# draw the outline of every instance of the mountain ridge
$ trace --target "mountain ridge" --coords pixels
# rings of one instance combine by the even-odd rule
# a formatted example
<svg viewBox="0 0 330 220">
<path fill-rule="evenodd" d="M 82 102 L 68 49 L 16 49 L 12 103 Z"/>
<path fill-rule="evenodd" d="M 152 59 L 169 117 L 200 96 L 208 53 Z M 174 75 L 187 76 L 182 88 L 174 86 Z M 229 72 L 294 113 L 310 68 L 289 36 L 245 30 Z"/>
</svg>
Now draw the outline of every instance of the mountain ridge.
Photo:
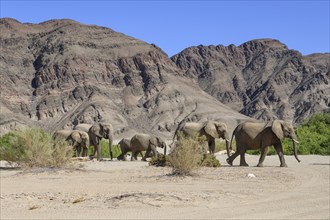
<svg viewBox="0 0 330 220">
<path fill-rule="evenodd" d="M 0 19 L 1 32 L 0 37 L 1 49 L 0 64 L 1 80 L 1 96 L 0 133 L 5 133 L 22 125 L 40 127 L 50 132 L 63 128 L 71 128 L 78 123 L 92 123 L 96 121 L 110 121 L 114 124 L 116 138 L 131 136 L 137 132 L 153 133 L 170 138 L 178 123 L 184 119 L 193 121 L 220 120 L 226 122 L 231 131 L 241 120 L 253 120 L 237 111 L 257 118 L 254 102 L 262 100 L 257 97 L 261 94 L 265 96 L 268 101 L 272 103 L 268 96 L 259 91 L 262 87 L 252 89 L 253 82 L 259 83 L 263 76 L 251 74 L 251 69 L 273 68 L 275 65 L 265 66 L 261 65 L 266 55 L 291 53 L 302 61 L 300 53 L 288 49 L 284 44 L 266 38 L 259 42 L 250 41 L 238 46 L 201 46 L 188 48 L 170 58 L 161 48 L 115 31 L 109 28 L 82 24 L 69 19 L 47 21 L 36 24 L 23 24 L 15 19 Z M 316 83 L 323 82 L 328 82 L 329 76 L 328 67 L 323 64 L 329 60 L 321 54 L 316 54 L 302 60 L 306 63 L 302 67 L 320 70 Z M 284 116 L 269 110 L 258 119 L 268 119 L 272 116 Z M 329 95 L 323 94 L 322 101 L 329 106 Z M 226 68 L 226 71 L 213 71 L 217 67 Z M 322 84 L 323 92 L 328 90 L 328 84 Z M 222 91 L 222 83 L 230 85 Z M 298 88 L 296 96 L 303 96 Z M 265 56 L 265 43 L 269 46 Z M 326 109 L 322 106 L 315 111 Z M 247 104 L 243 111 L 239 108 Z M 282 111 L 287 115 L 287 107 Z M 240 75 L 243 69 L 249 70 Z M 267 91 L 272 89 L 265 84 Z M 316 97 L 317 93 L 309 93 Z M 244 101 L 244 97 L 252 102 Z M 310 113 L 302 116 L 307 118 Z M 307 86 L 304 90 L 312 89 Z M 273 96 L 274 101 L 279 97 Z M 315 83 L 310 77 L 310 82 Z"/>
</svg>

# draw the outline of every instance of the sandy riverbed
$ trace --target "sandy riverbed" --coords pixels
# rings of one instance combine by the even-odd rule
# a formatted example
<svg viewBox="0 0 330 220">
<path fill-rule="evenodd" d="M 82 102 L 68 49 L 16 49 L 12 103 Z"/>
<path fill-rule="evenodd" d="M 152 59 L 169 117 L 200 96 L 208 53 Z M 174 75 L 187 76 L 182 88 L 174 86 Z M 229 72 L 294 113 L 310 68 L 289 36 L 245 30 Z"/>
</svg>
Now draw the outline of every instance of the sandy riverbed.
<svg viewBox="0 0 330 220">
<path fill-rule="evenodd" d="M 33 170 L 1 169 L 1 219 L 330 219 L 330 210 L 329 182 L 330 176 L 330 156 L 300 156 L 301 163 L 296 162 L 293 156 L 285 156 L 289 168 L 280 168 L 278 156 L 267 156 L 263 168 L 253 167 L 257 164 L 258 156 L 247 155 L 247 161 L 251 167 L 227 166 L 225 162 L 226 155 L 217 155 L 223 166 L 219 168 L 201 168 L 196 175 L 187 177 L 170 176 L 171 168 L 148 167 L 148 163 L 140 161 L 107 161 L 99 162 L 95 161 L 79 162 L 85 166 L 79 169 L 49 170 Z M 252 173 L 256 177 L 247 177 Z M 238 163 L 239 157 L 233 163 Z"/>
</svg>

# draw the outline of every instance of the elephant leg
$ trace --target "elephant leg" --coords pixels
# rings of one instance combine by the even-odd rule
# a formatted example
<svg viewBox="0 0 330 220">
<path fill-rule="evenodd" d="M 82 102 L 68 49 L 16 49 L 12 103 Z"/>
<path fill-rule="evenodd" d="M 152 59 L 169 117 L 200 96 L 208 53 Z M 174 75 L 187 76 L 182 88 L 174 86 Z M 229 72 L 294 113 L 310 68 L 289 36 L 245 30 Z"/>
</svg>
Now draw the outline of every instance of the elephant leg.
<svg viewBox="0 0 330 220">
<path fill-rule="evenodd" d="M 236 152 L 226 159 L 227 163 L 232 166 L 234 164 L 232 164 L 234 160 L 239 154 L 239 153 L 237 150 Z"/>
<path fill-rule="evenodd" d="M 132 151 L 131 160 L 132 161 L 136 160 L 137 157 L 136 156 L 138 152 Z"/>
<path fill-rule="evenodd" d="M 82 157 L 86 157 L 87 156 L 88 148 L 86 147 L 84 147 L 82 153 Z"/>
<path fill-rule="evenodd" d="M 268 146 L 267 146 L 261 149 L 261 155 L 259 159 L 259 163 L 258 163 L 257 167 L 263 167 L 263 162 L 267 154 L 268 150 Z"/>
<path fill-rule="evenodd" d="M 124 156 L 124 154 L 122 152 L 117 158 L 117 160 L 123 160 Z"/>
<path fill-rule="evenodd" d="M 244 151 L 240 153 L 240 166 L 250 166 L 246 163 L 245 156 L 245 151 Z"/>
<path fill-rule="evenodd" d="M 287 167 L 287 165 L 285 161 L 283 151 L 282 144 L 280 143 L 275 145 L 274 144 L 275 150 L 276 150 L 280 160 L 281 165 L 280 163 L 281 168 L 282 167 Z"/>
<path fill-rule="evenodd" d="M 208 141 L 209 151 L 210 154 L 213 155 L 214 155 L 215 147 L 215 139 L 212 139 Z"/>
<path fill-rule="evenodd" d="M 79 146 L 76 146 L 77 151 L 77 155 L 75 156 L 79 157 L 81 152 L 81 146 L 77 145 Z"/>
<path fill-rule="evenodd" d="M 101 151 L 101 143 L 99 142 L 97 146 L 97 160 L 100 161 L 102 160 Z"/>
<path fill-rule="evenodd" d="M 96 152 L 97 154 L 97 159 L 98 161 L 102 160 L 101 153 L 100 138 L 99 138 L 95 136 L 96 137 L 93 137 L 92 145 L 94 146 L 94 151 L 92 155 L 90 155 L 90 159 L 96 158 L 95 157 Z"/>
<path fill-rule="evenodd" d="M 150 156 L 149 155 L 151 151 L 152 150 L 154 154 L 154 150 L 150 149 L 153 147 L 148 147 L 143 158 L 142 157 L 142 161 L 146 161 L 146 158 Z"/>
</svg>

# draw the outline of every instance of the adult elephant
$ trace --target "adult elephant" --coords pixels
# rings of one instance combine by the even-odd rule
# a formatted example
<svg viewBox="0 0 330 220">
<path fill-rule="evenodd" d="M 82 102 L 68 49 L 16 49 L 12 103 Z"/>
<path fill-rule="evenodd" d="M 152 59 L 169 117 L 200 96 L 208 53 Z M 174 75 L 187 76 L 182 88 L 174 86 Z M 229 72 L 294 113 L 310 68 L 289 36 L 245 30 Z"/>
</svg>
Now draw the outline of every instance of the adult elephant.
<svg viewBox="0 0 330 220">
<path fill-rule="evenodd" d="M 276 120 L 268 122 L 245 122 L 238 125 L 235 129 L 232 136 L 231 143 L 232 144 L 233 137 L 235 136 L 236 144 L 236 152 L 227 159 L 228 164 L 232 165 L 233 160 L 240 154 L 240 166 L 248 166 L 245 160 L 245 154 L 246 150 L 261 149 L 261 155 L 259 160 L 258 167 L 263 167 L 263 162 L 268 151 L 268 147 L 273 145 L 279 157 L 281 167 L 287 167 L 285 162 L 281 140 L 285 138 L 288 138 L 292 140 L 294 155 L 297 161 L 300 162 L 297 155 L 296 144 L 300 142 L 298 142 L 292 124 L 288 122 L 280 120 Z"/>
<path fill-rule="evenodd" d="M 55 132 L 54 135 L 55 138 L 60 137 L 64 138 L 73 148 L 77 153 L 76 152 L 76 156 L 80 156 L 80 155 L 82 149 L 82 154 L 81 156 L 86 157 L 87 155 L 88 149 L 90 145 L 90 141 L 88 133 L 83 131 L 75 130 L 59 130 Z"/>
<path fill-rule="evenodd" d="M 215 139 L 217 138 L 221 138 L 225 140 L 226 144 L 227 155 L 230 155 L 229 144 L 229 137 L 226 124 L 221 122 L 213 121 L 210 120 L 203 123 L 191 122 L 186 122 L 178 126 L 178 127 L 173 138 L 173 142 L 176 136 L 177 138 L 179 134 L 177 133 L 182 132 L 184 136 L 194 137 L 197 136 L 205 137 L 208 143 L 209 151 L 211 155 L 214 155 L 215 145 Z"/>
<path fill-rule="evenodd" d="M 92 126 L 92 124 L 82 123 L 77 125 L 72 129 L 74 130 L 78 130 L 88 132 L 89 130 Z"/>
<path fill-rule="evenodd" d="M 157 148 L 158 147 L 163 148 L 164 150 L 164 156 L 166 153 L 166 144 L 161 138 L 154 135 L 142 134 L 137 134 L 132 137 L 132 138 L 130 142 L 130 145 L 132 153 L 131 160 L 137 160 L 137 155 L 143 151 L 147 151 L 142 159 L 144 161 L 146 161 L 146 158 L 152 154 L 154 156 L 158 155 Z"/>
<path fill-rule="evenodd" d="M 118 144 L 119 147 L 122 153 L 117 157 L 117 160 L 125 160 L 126 162 L 126 154 L 131 151 L 132 151 L 130 144 L 131 139 L 123 138 L 123 140 L 122 138 Z M 141 157 L 143 157 L 142 151 L 141 153 L 140 151 Z"/>
<path fill-rule="evenodd" d="M 102 160 L 101 151 L 101 140 L 102 138 L 109 139 L 109 148 L 110 158 L 112 161 L 113 157 L 112 147 L 113 139 L 113 128 L 111 124 L 109 123 L 103 123 L 99 122 L 92 125 L 88 131 L 88 134 L 90 138 L 91 145 L 95 146 L 94 147 L 94 151 L 92 155 L 90 155 L 91 160 L 92 159 L 94 158 L 96 153 L 97 153 L 97 159 L 98 161 Z"/>
</svg>

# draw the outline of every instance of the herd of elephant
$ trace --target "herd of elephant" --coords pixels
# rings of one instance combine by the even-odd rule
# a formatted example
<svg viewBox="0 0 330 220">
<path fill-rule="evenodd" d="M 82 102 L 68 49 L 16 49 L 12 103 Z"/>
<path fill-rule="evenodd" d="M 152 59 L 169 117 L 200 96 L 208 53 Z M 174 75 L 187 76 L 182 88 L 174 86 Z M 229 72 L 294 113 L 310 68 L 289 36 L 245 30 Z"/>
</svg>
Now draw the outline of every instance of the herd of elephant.
<svg viewBox="0 0 330 220">
<path fill-rule="evenodd" d="M 180 141 L 179 131 L 185 136 L 193 137 L 198 136 L 204 137 L 208 144 L 209 153 L 213 155 L 215 150 L 215 139 L 220 138 L 224 139 L 226 143 L 226 149 L 228 157 L 226 161 L 231 166 L 235 158 L 240 155 L 240 166 L 248 166 L 245 160 L 245 154 L 247 150 L 261 149 L 261 154 L 257 166 L 262 167 L 269 146 L 274 146 L 280 160 L 280 167 L 286 167 L 281 140 L 287 138 L 292 140 L 294 156 L 299 163 L 300 161 L 297 155 L 296 143 L 298 143 L 292 124 L 288 122 L 280 120 L 276 120 L 268 122 L 245 122 L 238 124 L 234 130 L 230 141 L 226 124 L 221 122 L 210 120 L 202 123 L 192 122 L 183 122 L 179 124 L 175 132 L 172 145 L 175 141 Z M 102 138 L 109 139 L 109 147 L 110 159 L 113 159 L 112 147 L 113 143 L 113 126 L 109 123 L 103 123 L 99 122 L 94 124 L 79 124 L 72 130 L 59 130 L 54 133 L 54 137 L 60 137 L 65 138 L 76 151 L 76 155 L 86 157 L 90 146 L 94 146 L 94 151 L 90 158 L 93 159 L 97 153 L 97 160 L 102 160 L 100 143 Z M 167 146 L 163 139 L 155 135 L 143 134 L 136 134 L 130 139 L 122 139 L 118 144 L 122 153 L 116 158 L 119 160 L 126 160 L 126 154 L 131 150 L 131 160 L 137 160 L 138 153 L 142 155 L 142 160 L 146 161 L 147 157 L 155 156 L 158 154 L 157 147 L 163 148 L 165 156 Z M 232 147 L 232 143 L 234 136 L 236 141 L 236 150 L 231 156 Z M 145 151 L 144 157 L 141 152 Z"/>
</svg>

